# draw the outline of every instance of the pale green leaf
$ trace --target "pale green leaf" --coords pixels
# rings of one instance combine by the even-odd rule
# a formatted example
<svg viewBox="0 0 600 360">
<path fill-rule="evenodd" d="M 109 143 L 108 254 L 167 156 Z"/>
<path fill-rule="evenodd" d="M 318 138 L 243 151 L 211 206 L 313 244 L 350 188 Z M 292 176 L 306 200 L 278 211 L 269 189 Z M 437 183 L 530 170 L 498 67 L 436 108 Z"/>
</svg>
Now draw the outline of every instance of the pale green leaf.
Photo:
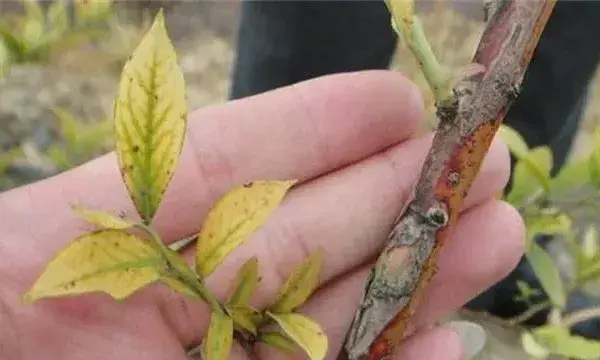
<svg viewBox="0 0 600 360">
<path fill-rule="evenodd" d="M 540 246 L 534 241 L 533 241 L 530 248 L 526 253 L 527 259 L 542 287 L 554 305 L 561 308 L 564 308 L 566 301 L 566 295 L 562 280 L 557 266 L 550 255 Z"/>
<path fill-rule="evenodd" d="M 572 220 L 567 214 L 555 211 L 547 211 L 538 216 L 527 219 L 526 224 L 527 232 L 526 237 L 530 243 L 537 235 L 567 235 L 572 229 Z"/>
<path fill-rule="evenodd" d="M 531 197 L 537 196 L 539 192 L 546 193 L 550 191 L 550 172 L 553 164 L 552 153 L 548 147 L 545 146 L 532 149 L 529 153 L 517 161 L 515 165 L 511 190 L 505 199 L 513 205 L 519 205 Z"/>
<path fill-rule="evenodd" d="M 591 154 L 588 160 L 589 171 L 591 183 L 596 189 L 600 189 L 600 148 L 596 148 Z"/>
<path fill-rule="evenodd" d="M 19 37 L 10 30 L 13 30 L 6 25 L 0 22 L 0 41 L 3 45 L 6 52 L 6 62 L 5 66 L 18 62 L 25 60 L 28 51 L 27 46 Z"/>
<path fill-rule="evenodd" d="M 600 280 L 600 254 L 596 254 L 593 258 L 586 258 L 582 262 L 579 258 L 578 269 L 578 281 L 582 283 Z"/>
<path fill-rule="evenodd" d="M 528 331 L 524 331 L 521 335 L 521 344 L 526 353 L 536 359 L 545 359 L 551 355 L 550 350 L 546 348 L 543 344 L 540 344 L 532 333 Z"/>
<path fill-rule="evenodd" d="M 78 145 L 79 141 L 80 131 L 80 125 L 76 118 L 70 113 L 64 109 L 55 106 L 52 110 L 55 115 L 59 121 L 59 126 L 61 134 L 64 139 L 70 147 L 74 147 Z"/>
<path fill-rule="evenodd" d="M 258 260 L 256 257 L 252 257 L 240 268 L 235 282 L 236 286 L 234 291 L 227 301 L 228 306 L 246 305 L 248 304 L 259 282 L 258 265 Z"/>
<path fill-rule="evenodd" d="M 206 356 L 206 360 L 228 360 L 232 345 L 233 335 L 233 322 L 231 318 L 225 314 L 212 311 L 212 313 L 204 348 Z"/>
<path fill-rule="evenodd" d="M 40 23 L 44 23 L 45 18 L 42 7 L 37 0 L 21 0 L 24 6 L 25 10 L 25 17 L 32 20 Z"/>
<path fill-rule="evenodd" d="M 8 73 L 10 69 L 11 63 L 11 55 L 8 48 L 4 43 L 4 42 L 2 38 L 2 34 L 0 31 L 0 79 L 4 78 Z"/>
<path fill-rule="evenodd" d="M 279 332 L 273 331 L 267 331 L 259 334 L 257 341 L 264 343 L 284 353 L 289 355 L 293 354 L 298 351 L 298 346 L 290 339 L 283 334 Z"/>
<path fill-rule="evenodd" d="M 284 313 L 292 311 L 297 307 L 303 304 L 319 285 L 319 277 L 324 258 L 324 253 L 320 248 L 295 269 L 279 291 L 273 303 L 268 310 L 275 313 Z"/>
<path fill-rule="evenodd" d="M 208 214 L 198 237 L 196 252 L 196 272 L 203 276 L 208 276 L 224 259 L 228 254 L 240 245 L 264 223 L 281 202 L 285 194 L 296 181 L 254 181 L 234 188 L 218 201 Z"/>
<path fill-rule="evenodd" d="M 590 182 L 590 171 L 588 159 L 584 159 L 576 160 L 568 163 L 561 168 L 557 175 L 550 180 L 550 193 L 552 197 L 556 197 L 565 196 L 571 193 L 575 190 L 581 188 Z"/>
<path fill-rule="evenodd" d="M 533 333 L 534 338 L 553 354 L 583 360 L 595 360 L 600 358 L 600 342 L 575 335 L 571 335 L 568 329 L 559 325 L 547 325 L 536 329 Z"/>
<path fill-rule="evenodd" d="M 257 326 L 259 325 L 263 318 L 262 314 L 257 310 L 249 306 L 243 305 L 234 305 L 236 306 L 227 305 L 227 310 L 231 316 L 234 322 L 234 324 L 241 328 L 246 330 L 254 335 L 258 334 L 257 333 Z"/>
<path fill-rule="evenodd" d="M 590 225 L 586 230 L 583 237 L 582 246 L 583 255 L 590 259 L 594 257 L 598 252 L 598 245 L 599 237 L 597 228 L 593 225 Z"/>
<path fill-rule="evenodd" d="M 187 119 L 187 107 L 183 75 L 177 61 L 176 53 L 166 31 L 162 10 L 156 17 L 152 26 L 124 67 L 114 108 L 116 139 L 116 150 L 122 175 L 128 190 L 137 209 L 143 219 L 148 222 L 153 218 L 177 166 L 185 135 Z"/>
<path fill-rule="evenodd" d="M 535 288 L 533 288 L 526 282 L 518 279 L 516 283 L 519 293 L 516 297 L 517 301 L 522 301 L 528 303 L 530 302 L 531 298 L 540 294 L 539 290 Z"/>
<path fill-rule="evenodd" d="M 67 31 L 69 26 L 68 17 L 67 11 L 68 11 L 65 0 L 54 0 L 48 9 L 49 30 L 46 35 L 53 39 L 57 39 Z"/>
<path fill-rule="evenodd" d="M 93 292 L 105 292 L 117 300 L 124 299 L 142 287 L 159 279 L 158 268 L 164 265 L 160 254 L 142 240 L 133 235 L 117 230 L 103 230 L 81 236 L 61 250 L 57 255 L 47 266 L 45 270 L 25 296 L 25 301 L 34 301 L 41 298 L 55 297 Z"/>
<path fill-rule="evenodd" d="M 328 340 L 326 336 L 318 323 L 303 315 L 295 313 L 279 314 L 275 314 L 268 312 L 267 314 L 271 317 L 292 340 L 304 350 L 311 360 L 320 360 L 324 359 L 327 353 L 328 344 Z"/>
<path fill-rule="evenodd" d="M 70 159 L 68 152 L 65 148 L 61 147 L 56 144 L 52 144 L 47 148 L 46 153 L 50 159 L 53 165 L 59 169 L 63 170 L 67 170 L 73 167 L 73 163 Z"/>
<path fill-rule="evenodd" d="M 527 144 L 524 139 L 517 131 L 510 127 L 506 125 L 501 125 L 498 131 L 500 137 L 511 153 L 518 159 L 526 157 L 530 150 Z"/>
<path fill-rule="evenodd" d="M 87 221 L 95 225 L 100 227 L 109 229 L 122 230 L 131 228 L 136 226 L 136 222 L 118 216 L 112 213 L 100 210 L 89 209 L 79 204 L 74 204 L 70 206 L 74 212 L 81 217 Z"/>
<path fill-rule="evenodd" d="M 44 34 L 45 20 L 45 16 L 39 3 L 35 0 L 23 0 L 26 12 L 26 16 L 23 18 L 24 22 L 22 32 L 21 34 L 23 42 L 29 51 L 39 46 Z"/>
</svg>

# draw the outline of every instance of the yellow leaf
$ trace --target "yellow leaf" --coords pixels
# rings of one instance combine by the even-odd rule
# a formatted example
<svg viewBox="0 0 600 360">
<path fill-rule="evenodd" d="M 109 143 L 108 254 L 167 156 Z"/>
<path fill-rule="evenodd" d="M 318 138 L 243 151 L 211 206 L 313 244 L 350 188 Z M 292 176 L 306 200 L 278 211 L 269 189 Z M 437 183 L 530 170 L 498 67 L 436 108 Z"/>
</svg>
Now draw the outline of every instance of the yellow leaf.
<svg viewBox="0 0 600 360">
<path fill-rule="evenodd" d="M 273 331 L 268 331 L 260 334 L 257 341 L 264 343 L 273 347 L 278 350 L 287 354 L 292 354 L 297 351 L 297 347 L 295 343 L 283 334 Z"/>
<path fill-rule="evenodd" d="M 255 231 L 263 224 L 283 199 L 286 193 L 296 181 L 256 181 L 234 188 L 221 199 L 209 213 L 198 237 L 196 255 L 196 269 L 198 274 L 202 276 L 208 276 L 223 260 L 228 254 L 241 244 Z"/>
<path fill-rule="evenodd" d="M 230 314 L 235 324 L 236 325 L 248 331 L 254 335 L 258 334 L 257 333 L 257 325 L 261 322 L 263 318 L 261 313 L 257 310 L 251 307 L 243 305 L 239 305 L 235 306 L 227 306 L 227 310 Z"/>
<path fill-rule="evenodd" d="M 152 26 L 124 67 L 114 108 L 114 116 L 116 136 L 116 150 L 122 175 L 130 195 L 141 217 L 148 223 L 155 214 L 178 163 L 186 128 L 187 107 L 183 75 L 177 62 L 176 54 L 165 28 L 163 13 L 159 11 Z"/>
<path fill-rule="evenodd" d="M 277 313 L 283 313 L 291 311 L 303 304 L 318 286 L 320 270 L 324 259 L 324 255 L 323 250 L 319 249 L 302 263 L 290 276 L 280 290 L 273 303 L 269 308 L 269 311 Z"/>
<path fill-rule="evenodd" d="M 258 269 L 258 260 L 256 257 L 252 257 L 245 263 L 239 271 L 235 282 L 236 286 L 234 291 L 227 301 L 228 306 L 247 305 L 259 282 Z"/>
<path fill-rule="evenodd" d="M 212 312 L 211 319 L 204 348 L 206 356 L 206 360 L 228 360 L 232 344 L 233 332 L 233 322 L 231 318 L 225 314 L 222 313 Z"/>
<path fill-rule="evenodd" d="M 97 210 L 88 209 L 81 205 L 75 204 L 70 207 L 75 213 L 89 222 L 100 227 L 106 228 L 110 229 L 121 230 L 127 229 L 136 226 L 135 222 L 125 219 L 108 212 Z"/>
<path fill-rule="evenodd" d="M 279 314 L 275 314 L 268 312 L 267 314 L 274 320 L 275 320 L 285 333 L 305 351 L 311 360 L 320 360 L 325 358 L 328 346 L 328 339 L 318 323 L 303 315 L 295 313 Z"/>
<path fill-rule="evenodd" d="M 90 292 L 104 292 L 118 300 L 125 298 L 142 287 L 159 279 L 157 268 L 164 265 L 160 254 L 141 239 L 122 231 L 114 230 L 103 230 L 81 236 L 60 251 L 56 257 L 50 262 L 41 276 L 25 296 L 25 300 L 32 302 L 41 298 L 80 294 Z"/>
</svg>

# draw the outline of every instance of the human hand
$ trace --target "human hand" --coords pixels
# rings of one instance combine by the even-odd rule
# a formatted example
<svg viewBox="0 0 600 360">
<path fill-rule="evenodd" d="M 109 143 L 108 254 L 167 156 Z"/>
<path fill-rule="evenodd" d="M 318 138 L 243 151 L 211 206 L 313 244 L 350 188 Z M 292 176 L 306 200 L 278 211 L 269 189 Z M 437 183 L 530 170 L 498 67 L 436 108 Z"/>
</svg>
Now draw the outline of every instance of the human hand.
<svg viewBox="0 0 600 360">
<path fill-rule="evenodd" d="M 414 136 L 421 120 L 422 102 L 415 87 L 405 78 L 393 72 L 375 71 L 331 76 L 192 113 L 180 165 L 156 217 L 157 229 L 170 242 L 196 233 L 211 206 L 233 186 L 255 179 L 298 179 L 299 181 L 264 226 L 236 251 L 208 278 L 208 286 L 218 295 L 224 298 L 239 266 L 252 255 L 258 256 L 262 281 L 252 301 L 255 307 L 265 306 L 294 267 L 319 246 L 325 251 L 321 288 L 300 310 L 321 323 L 329 339 L 329 358 L 334 360 L 356 309 L 370 265 L 386 239 L 388 231 L 410 193 L 431 142 L 431 136 Z M 69 203 L 84 203 L 93 208 L 136 214 L 119 175 L 115 154 L 109 154 L 65 173 L 0 195 L 0 359 L 22 360 L 127 359 L 186 359 L 186 350 L 200 342 L 209 320 L 206 306 L 159 285 L 145 288 L 121 303 L 99 294 L 40 301 L 32 305 L 21 304 L 21 298 L 53 256 L 75 237 L 92 228 L 72 213 Z M 518 212 L 494 197 L 508 181 L 510 156 L 499 142 L 494 143 L 470 192 L 452 236 L 439 259 L 439 269 L 411 323 L 416 330 L 398 349 L 396 358 L 458 360 L 462 354 L 459 339 L 453 331 L 443 327 L 432 328 L 428 326 L 505 276 L 516 264 L 523 251 L 523 226 Z M 259 357 L 272 360 L 284 356 L 259 346 Z M 244 359 L 240 348 L 233 348 L 233 359 Z"/>
</svg>

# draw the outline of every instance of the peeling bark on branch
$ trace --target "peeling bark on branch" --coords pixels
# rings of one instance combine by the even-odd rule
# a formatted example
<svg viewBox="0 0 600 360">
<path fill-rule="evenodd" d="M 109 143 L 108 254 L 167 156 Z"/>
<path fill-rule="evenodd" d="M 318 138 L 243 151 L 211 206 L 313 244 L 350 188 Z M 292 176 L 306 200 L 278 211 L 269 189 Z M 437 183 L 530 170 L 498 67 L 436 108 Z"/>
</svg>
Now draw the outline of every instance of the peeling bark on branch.
<svg viewBox="0 0 600 360">
<path fill-rule="evenodd" d="M 338 359 L 345 360 L 382 359 L 391 354 L 393 349 L 402 339 L 407 325 L 419 302 L 425 288 L 435 273 L 438 255 L 456 222 L 461 205 L 475 178 L 492 141 L 506 113 L 516 98 L 524 75 L 540 36 L 553 8 L 555 0 L 503 0 L 498 2 L 483 34 L 472 62 L 483 65 L 482 71 L 463 80 L 453 90 L 454 96 L 443 104 L 438 104 L 439 125 L 411 201 L 398 219 L 389 235 L 388 241 L 368 279 L 363 297 L 345 342 L 344 348 Z"/>
</svg>

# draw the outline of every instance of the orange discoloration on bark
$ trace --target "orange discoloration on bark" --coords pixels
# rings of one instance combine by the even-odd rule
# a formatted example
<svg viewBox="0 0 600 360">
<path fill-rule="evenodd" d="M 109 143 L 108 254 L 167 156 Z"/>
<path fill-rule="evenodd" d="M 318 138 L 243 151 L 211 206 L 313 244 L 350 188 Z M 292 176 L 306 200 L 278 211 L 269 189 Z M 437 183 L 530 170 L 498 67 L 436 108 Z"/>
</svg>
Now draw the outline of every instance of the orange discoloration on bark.
<svg viewBox="0 0 600 360">
<path fill-rule="evenodd" d="M 390 344 L 388 340 L 384 338 L 381 338 L 372 345 L 370 354 L 368 355 L 367 360 L 372 360 L 381 359 L 385 357 L 387 353 L 388 354 L 392 352 L 392 344 Z"/>
<path fill-rule="evenodd" d="M 458 212 L 467 193 L 480 169 L 482 163 L 497 130 L 499 125 L 499 121 L 481 124 L 468 138 L 463 140 L 462 146 L 458 148 L 452 156 L 447 167 L 444 171 L 436 186 L 435 197 L 445 203 L 450 210 L 451 216 Z M 461 174 L 459 179 L 455 184 L 450 180 L 452 174 Z"/>
<path fill-rule="evenodd" d="M 521 65 L 522 67 L 526 67 L 530 62 L 536 47 L 538 43 L 547 21 L 552 13 L 556 0 L 550 0 L 546 1 L 544 7 L 540 16 L 541 21 L 538 21 L 532 34 L 529 41 L 526 46 L 526 50 L 522 58 Z"/>
</svg>

